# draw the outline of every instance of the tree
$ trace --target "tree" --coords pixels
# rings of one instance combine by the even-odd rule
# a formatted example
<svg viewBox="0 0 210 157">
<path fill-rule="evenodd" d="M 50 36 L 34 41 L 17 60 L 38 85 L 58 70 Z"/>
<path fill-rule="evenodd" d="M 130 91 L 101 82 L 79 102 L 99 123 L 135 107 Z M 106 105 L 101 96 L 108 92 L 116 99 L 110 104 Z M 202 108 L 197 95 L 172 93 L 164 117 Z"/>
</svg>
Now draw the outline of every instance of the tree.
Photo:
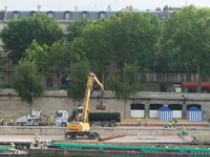
<svg viewBox="0 0 210 157">
<path fill-rule="evenodd" d="M 138 73 L 139 68 L 137 64 L 135 63 L 133 64 L 125 64 L 124 68 L 123 69 L 123 77 L 120 77 L 112 74 L 108 79 L 108 87 L 109 89 L 114 91 L 117 97 L 118 98 L 124 101 L 124 119 L 126 116 L 126 106 L 128 98 L 133 94 L 135 94 L 140 88 Z"/>
<path fill-rule="evenodd" d="M 70 83 L 68 87 L 68 96 L 69 96 L 75 100 L 75 101 L 79 101 L 81 104 L 82 99 L 84 98 L 86 85 L 87 78 L 89 71 L 89 65 L 87 60 L 85 60 L 78 62 L 75 66 L 75 67 L 72 72 L 71 75 Z"/>
<path fill-rule="evenodd" d="M 193 6 L 190 6 L 185 8 L 178 12 L 174 12 L 166 23 L 164 33 L 164 38 L 166 42 L 165 45 L 167 52 L 171 52 L 171 57 L 173 57 L 174 62 L 176 62 L 180 65 L 187 68 L 192 72 L 197 72 L 200 77 L 198 79 L 199 85 L 201 81 L 201 75 L 208 74 L 210 73 L 210 63 L 208 59 L 210 56 L 210 43 L 209 45 L 210 37 L 210 29 L 209 25 L 210 21 L 210 9 L 204 8 L 197 8 Z"/>
<path fill-rule="evenodd" d="M 111 37 L 110 42 L 112 47 L 112 51 L 114 54 L 114 61 L 119 65 L 121 76 L 123 73 L 123 68 L 125 64 L 126 63 L 130 63 L 137 62 L 139 66 L 143 69 L 147 67 L 150 67 L 153 63 L 156 51 L 155 50 L 155 46 L 160 36 L 160 30 L 161 24 L 160 19 L 157 18 L 157 17 L 150 14 L 130 12 L 121 12 L 111 18 L 109 25 L 109 29 L 112 36 Z"/>
<path fill-rule="evenodd" d="M 35 64 L 32 62 L 24 60 L 22 60 L 15 71 L 14 78 L 14 83 L 13 85 L 15 90 L 17 91 L 21 98 L 21 100 L 26 102 L 30 104 L 30 106 L 33 102 L 33 99 L 38 97 L 42 96 L 44 89 L 44 84 Z"/>
<path fill-rule="evenodd" d="M 91 61 L 90 64 L 90 68 L 93 69 L 99 73 L 101 73 L 102 82 L 104 83 L 104 75 L 105 71 L 107 71 L 113 59 L 112 46 L 111 48 L 110 41 L 111 35 L 110 31 L 108 27 L 108 22 L 103 20 L 102 20 L 95 23 L 89 24 L 84 31 L 82 35 L 83 39 L 83 42 L 86 48 L 85 47 L 85 51 L 87 58 Z"/>
<path fill-rule="evenodd" d="M 31 43 L 34 39 L 40 44 L 45 44 L 43 43 L 50 45 L 54 42 L 59 40 L 62 39 L 63 35 L 63 31 L 59 24 L 52 19 L 45 15 L 41 14 L 38 14 L 34 17 L 17 19 L 9 22 L 7 27 L 4 28 L 1 33 L 0 36 L 1 37 L 6 49 L 11 51 L 10 56 L 13 61 L 13 62 L 17 63 L 22 57 L 25 50 Z"/>
<path fill-rule="evenodd" d="M 68 48 L 68 46 L 61 42 L 56 42 L 50 46 L 47 58 L 47 64 L 48 68 L 51 72 L 55 72 L 56 73 L 58 78 L 60 78 L 61 75 L 66 76 L 68 73 L 70 67 L 69 67 L 70 62 L 71 52 Z"/>
<path fill-rule="evenodd" d="M 91 22 L 86 19 L 83 18 L 79 20 L 74 22 L 74 23 L 69 24 L 68 28 L 67 29 L 67 33 L 68 31 L 66 38 L 67 36 L 67 40 L 71 42 L 77 37 L 80 37 L 84 30 L 85 30 L 86 26 L 88 26 Z"/>
<path fill-rule="evenodd" d="M 49 46 L 45 45 L 47 44 L 42 45 L 38 44 L 34 39 L 31 44 L 29 46 L 24 53 L 23 59 L 28 61 L 31 62 L 35 62 L 33 63 L 37 66 L 37 70 L 42 74 L 44 74 L 48 71 L 49 67 L 47 61 L 48 60 Z"/>
</svg>

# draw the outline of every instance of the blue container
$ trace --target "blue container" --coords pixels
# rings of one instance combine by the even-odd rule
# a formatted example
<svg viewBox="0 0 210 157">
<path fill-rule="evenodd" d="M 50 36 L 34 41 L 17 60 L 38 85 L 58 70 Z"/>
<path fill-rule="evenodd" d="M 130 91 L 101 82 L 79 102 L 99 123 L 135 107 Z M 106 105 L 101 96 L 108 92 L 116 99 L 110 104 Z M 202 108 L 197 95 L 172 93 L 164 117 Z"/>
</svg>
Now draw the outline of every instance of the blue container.
<svg viewBox="0 0 210 157">
<path fill-rule="evenodd" d="M 189 110 L 187 112 L 187 120 L 191 122 L 202 122 L 203 120 L 203 115 L 201 109 L 200 109 L 197 107 L 193 107 L 189 108 Z"/>
<path fill-rule="evenodd" d="M 160 108 L 159 111 L 160 114 L 159 115 L 160 120 L 163 121 L 172 121 L 173 117 L 172 110 L 165 106 L 164 106 Z"/>
</svg>

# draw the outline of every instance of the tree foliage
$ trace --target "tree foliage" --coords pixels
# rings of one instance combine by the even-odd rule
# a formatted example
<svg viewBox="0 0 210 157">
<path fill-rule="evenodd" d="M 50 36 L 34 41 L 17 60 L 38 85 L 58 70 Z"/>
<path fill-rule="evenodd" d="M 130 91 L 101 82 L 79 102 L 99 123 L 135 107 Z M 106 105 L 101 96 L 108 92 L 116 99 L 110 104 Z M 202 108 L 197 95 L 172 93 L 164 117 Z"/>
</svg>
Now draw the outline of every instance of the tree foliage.
<svg viewBox="0 0 210 157">
<path fill-rule="evenodd" d="M 35 62 L 25 61 L 24 60 L 20 62 L 15 72 L 14 77 L 14 88 L 18 93 L 23 101 L 27 102 L 27 103 L 31 104 L 33 103 L 33 99 L 38 97 L 42 96 L 44 89 L 44 84 L 35 64 L 33 63 Z"/>
<path fill-rule="evenodd" d="M 50 46 L 49 49 L 47 60 L 47 65 L 49 70 L 54 72 L 58 75 L 56 76 L 65 75 L 68 73 L 70 61 L 70 56 L 71 54 L 69 48 L 68 50 L 68 46 L 61 42 L 56 42 Z"/>
<path fill-rule="evenodd" d="M 193 6 L 190 6 L 185 8 L 178 12 L 174 12 L 166 23 L 165 27 L 164 36 L 166 50 L 172 50 L 171 52 L 174 62 L 180 63 L 179 64 L 188 68 L 192 71 L 197 71 L 198 66 L 200 68 L 200 72 L 204 74 L 210 72 L 209 68 L 210 66 L 210 62 L 207 60 L 210 56 L 210 43 L 209 45 L 210 38 L 210 9 L 202 8 L 200 9 Z"/>
<path fill-rule="evenodd" d="M 108 88 L 114 91 L 117 97 L 118 98 L 124 101 L 124 119 L 126 116 L 126 104 L 128 99 L 131 95 L 136 93 L 139 89 L 140 91 L 140 86 L 139 82 L 138 73 L 139 68 L 137 64 L 135 63 L 131 64 L 125 64 L 124 68 L 123 69 L 123 77 L 120 77 L 119 79 L 119 75 L 113 75 L 113 74 L 109 76 L 108 81 Z"/>
<path fill-rule="evenodd" d="M 34 39 L 31 44 L 29 46 L 24 53 L 23 59 L 31 62 L 35 62 L 34 63 L 37 67 L 38 72 L 40 72 L 42 74 L 46 73 L 48 71 L 49 67 L 47 62 L 48 58 L 49 45 L 48 47 L 46 44 L 42 45 L 38 44 Z"/>
<path fill-rule="evenodd" d="M 92 24 L 88 25 L 84 32 L 82 36 L 83 38 L 84 44 L 86 48 L 85 50 L 87 58 L 92 61 L 90 65 L 92 70 L 93 69 L 96 71 L 103 72 L 108 69 L 112 60 L 112 48 L 110 44 L 111 33 L 108 27 L 108 22 L 103 20 Z"/>
<path fill-rule="evenodd" d="M 111 34 L 112 36 L 110 40 L 114 54 L 115 60 L 114 60 L 119 66 L 121 70 L 125 64 L 126 63 L 130 63 L 137 62 L 140 67 L 142 68 L 149 67 L 153 62 L 153 61 L 155 54 L 155 49 L 154 49 L 159 37 L 160 37 L 160 26 L 161 28 L 160 19 L 152 15 L 148 14 L 129 12 L 122 12 L 111 18 L 110 23 L 110 28 Z"/>
<path fill-rule="evenodd" d="M 49 45 L 56 41 L 60 40 L 63 36 L 63 31 L 61 27 L 59 26 L 57 22 L 45 15 L 41 14 L 38 14 L 34 17 L 17 19 L 9 22 L 7 27 L 4 28 L 1 33 L 1 37 L 6 49 L 11 51 L 10 55 L 11 59 L 15 62 L 18 62 L 22 57 L 25 50 L 31 43 L 34 39 L 40 44 L 44 44 L 44 43 Z"/>
<path fill-rule="evenodd" d="M 73 23 L 69 24 L 68 28 L 67 29 L 67 36 L 66 36 L 68 41 L 72 42 L 75 38 L 80 37 L 85 29 L 91 22 L 86 19 L 82 18 L 80 20 L 76 21 Z"/>
<path fill-rule="evenodd" d="M 87 60 L 85 60 L 78 62 L 75 66 L 75 67 L 72 72 L 71 75 L 70 83 L 68 87 L 68 96 L 72 98 L 77 101 L 81 101 L 84 98 L 86 85 L 87 78 L 89 71 L 89 64 Z"/>
<path fill-rule="evenodd" d="M 115 91 L 117 97 L 125 101 L 129 98 L 129 96 L 136 93 L 140 88 L 138 73 L 139 68 L 137 64 L 135 63 L 131 64 L 125 64 L 124 68 L 123 69 L 123 77 L 119 78 L 119 76 L 114 75 L 110 75 L 110 77 L 108 79 L 108 86 L 111 90 Z"/>
</svg>

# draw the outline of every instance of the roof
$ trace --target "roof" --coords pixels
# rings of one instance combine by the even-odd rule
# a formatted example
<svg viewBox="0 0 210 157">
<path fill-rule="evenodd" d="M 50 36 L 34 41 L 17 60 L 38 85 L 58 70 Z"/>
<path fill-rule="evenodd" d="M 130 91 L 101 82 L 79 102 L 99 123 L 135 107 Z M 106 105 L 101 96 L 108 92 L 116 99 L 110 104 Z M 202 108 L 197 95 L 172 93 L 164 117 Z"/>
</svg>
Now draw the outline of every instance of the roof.
<svg viewBox="0 0 210 157">
<path fill-rule="evenodd" d="M 46 14 L 50 16 L 56 20 L 61 21 L 63 20 L 68 21 L 74 21 L 79 19 L 83 17 L 85 13 L 86 18 L 91 21 L 95 21 L 100 19 L 101 14 L 105 14 L 103 15 L 105 19 L 109 19 L 110 18 L 118 12 L 112 11 L 72 11 L 68 10 L 64 11 L 56 11 L 50 10 L 48 11 L 39 11 L 42 13 Z M 0 11 L 0 21 L 8 21 L 18 17 L 31 17 L 33 16 L 38 12 L 33 10 L 26 11 L 22 11 L 17 10 L 13 11 Z M 148 13 L 150 14 L 159 16 L 162 20 L 167 20 L 170 15 L 170 13 L 169 12 L 161 11 L 151 11 L 147 12 L 139 12 L 142 13 Z"/>
</svg>

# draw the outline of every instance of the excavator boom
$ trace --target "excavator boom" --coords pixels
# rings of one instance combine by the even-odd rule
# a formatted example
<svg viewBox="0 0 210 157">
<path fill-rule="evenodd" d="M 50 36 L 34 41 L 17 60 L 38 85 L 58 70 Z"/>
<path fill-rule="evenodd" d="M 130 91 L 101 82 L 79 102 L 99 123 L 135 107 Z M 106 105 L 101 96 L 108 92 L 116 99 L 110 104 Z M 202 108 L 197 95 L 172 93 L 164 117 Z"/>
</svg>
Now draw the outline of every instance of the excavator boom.
<svg viewBox="0 0 210 157">
<path fill-rule="evenodd" d="M 89 123 L 88 121 L 89 105 L 90 98 L 90 94 L 92 90 L 94 83 L 95 81 L 100 87 L 102 92 L 104 90 L 104 86 L 103 85 L 98 79 L 94 73 L 90 73 L 88 77 L 86 88 L 85 95 L 85 102 L 83 108 L 83 116 L 82 114 L 83 122 L 85 123 Z"/>
<path fill-rule="evenodd" d="M 86 136 L 91 139 L 97 137 L 95 136 L 99 136 L 98 133 L 94 132 L 90 132 L 90 125 L 88 120 L 88 116 L 90 105 L 89 107 L 90 99 L 90 94 L 92 90 L 94 83 L 97 83 L 100 87 L 102 91 L 104 90 L 104 86 L 103 85 L 98 79 L 95 74 L 91 72 L 92 73 L 89 73 L 86 86 L 84 102 L 82 115 L 81 120 L 82 121 L 78 121 L 72 122 L 67 124 L 66 137 L 70 138 L 78 136 Z"/>
</svg>

